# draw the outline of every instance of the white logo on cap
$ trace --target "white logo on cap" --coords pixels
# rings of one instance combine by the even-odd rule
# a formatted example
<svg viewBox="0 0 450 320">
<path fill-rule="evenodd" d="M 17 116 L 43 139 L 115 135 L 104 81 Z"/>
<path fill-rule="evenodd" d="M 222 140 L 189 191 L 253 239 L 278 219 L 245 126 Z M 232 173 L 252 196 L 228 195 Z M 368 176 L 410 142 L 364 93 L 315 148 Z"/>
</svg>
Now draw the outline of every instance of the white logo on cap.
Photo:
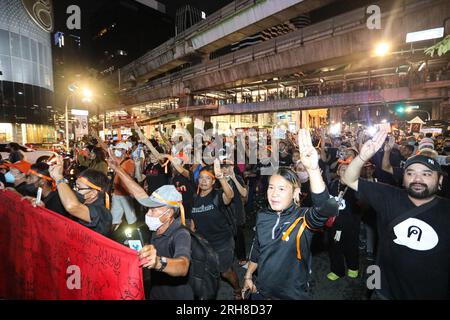
<svg viewBox="0 0 450 320">
<path fill-rule="evenodd" d="M 394 227 L 394 232 L 397 238 L 393 240 L 395 244 L 406 246 L 409 248 L 414 250 L 425 251 L 433 249 L 439 242 L 438 236 L 434 229 L 428 224 L 421 220 L 413 218 L 409 218 Z"/>
<path fill-rule="evenodd" d="M 433 165 L 435 164 L 433 159 L 428 159 L 428 162 Z"/>
</svg>

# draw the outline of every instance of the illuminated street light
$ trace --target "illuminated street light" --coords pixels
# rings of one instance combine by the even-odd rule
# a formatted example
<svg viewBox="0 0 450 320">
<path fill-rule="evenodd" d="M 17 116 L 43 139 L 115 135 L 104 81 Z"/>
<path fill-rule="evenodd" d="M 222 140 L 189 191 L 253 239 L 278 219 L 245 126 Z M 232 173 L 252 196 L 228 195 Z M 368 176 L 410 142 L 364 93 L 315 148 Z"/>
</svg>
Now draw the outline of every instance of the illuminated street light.
<svg viewBox="0 0 450 320">
<path fill-rule="evenodd" d="M 390 45 L 389 44 L 385 42 L 382 42 L 378 44 L 377 45 L 375 48 L 375 55 L 380 57 L 384 56 L 388 53 L 390 49 Z"/>
<path fill-rule="evenodd" d="M 92 96 L 92 92 L 91 90 L 87 88 L 83 88 L 82 93 L 84 98 L 86 98 L 90 99 Z"/>
</svg>

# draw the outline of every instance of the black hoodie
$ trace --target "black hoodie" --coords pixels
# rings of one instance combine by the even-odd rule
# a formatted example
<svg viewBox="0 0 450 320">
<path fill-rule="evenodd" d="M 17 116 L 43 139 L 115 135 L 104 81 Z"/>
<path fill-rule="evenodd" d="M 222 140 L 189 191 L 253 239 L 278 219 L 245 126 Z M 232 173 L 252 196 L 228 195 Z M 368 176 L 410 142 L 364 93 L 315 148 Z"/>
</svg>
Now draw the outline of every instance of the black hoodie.
<svg viewBox="0 0 450 320">
<path fill-rule="evenodd" d="M 330 199 L 327 189 L 322 194 L 312 194 L 313 208 L 299 208 L 293 202 L 289 208 L 279 214 L 270 209 L 261 210 L 257 215 L 256 232 L 250 254 L 250 260 L 258 265 L 258 274 L 256 286 L 262 296 L 272 299 L 287 299 L 298 300 L 311 299 L 311 294 L 308 285 L 311 254 L 310 249 L 313 234 L 313 230 L 322 228 L 329 217 L 337 214 L 337 203 L 334 199 Z M 300 247 L 301 259 L 298 258 L 297 236 L 303 222 L 299 222 L 284 242 L 281 237 L 299 217 L 304 217 L 306 221 L 306 227 L 300 237 Z"/>
</svg>

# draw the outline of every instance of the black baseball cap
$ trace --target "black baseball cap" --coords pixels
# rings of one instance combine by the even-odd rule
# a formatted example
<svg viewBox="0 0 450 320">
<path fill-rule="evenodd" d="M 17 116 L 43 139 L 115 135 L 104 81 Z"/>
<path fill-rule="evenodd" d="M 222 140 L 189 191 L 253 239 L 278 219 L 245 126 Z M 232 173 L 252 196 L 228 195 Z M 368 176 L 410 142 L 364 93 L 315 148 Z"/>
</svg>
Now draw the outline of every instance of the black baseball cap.
<svg viewBox="0 0 450 320">
<path fill-rule="evenodd" d="M 438 162 L 434 159 L 433 158 L 422 155 L 417 155 L 409 158 L 407 160 L 405 164 L 405 170 L 411 165 L 417 163 L 424 165 L 430 169 L 430 170 L 435 171 L 439 173 L 443 173 L 442 169 Z"/>
</svg>

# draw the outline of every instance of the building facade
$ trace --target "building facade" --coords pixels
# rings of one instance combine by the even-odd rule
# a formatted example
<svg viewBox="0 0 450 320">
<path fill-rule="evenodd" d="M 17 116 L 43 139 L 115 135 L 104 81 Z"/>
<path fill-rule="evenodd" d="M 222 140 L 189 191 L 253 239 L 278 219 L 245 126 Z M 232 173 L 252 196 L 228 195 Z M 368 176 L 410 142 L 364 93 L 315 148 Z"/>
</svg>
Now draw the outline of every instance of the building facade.
<svg viewBox="0 0 450 320">
<path fill-rule="evenodd" d="M 53 116 L 53 73 L 50 34 L 53 24 L 51 1 L 4 0 L 0 1 L 0 141 L 15 141 L 21 143 L 34 143 L 51 142 L 54 138 L 54 127 L 50 126 Z"/>
</svg>

